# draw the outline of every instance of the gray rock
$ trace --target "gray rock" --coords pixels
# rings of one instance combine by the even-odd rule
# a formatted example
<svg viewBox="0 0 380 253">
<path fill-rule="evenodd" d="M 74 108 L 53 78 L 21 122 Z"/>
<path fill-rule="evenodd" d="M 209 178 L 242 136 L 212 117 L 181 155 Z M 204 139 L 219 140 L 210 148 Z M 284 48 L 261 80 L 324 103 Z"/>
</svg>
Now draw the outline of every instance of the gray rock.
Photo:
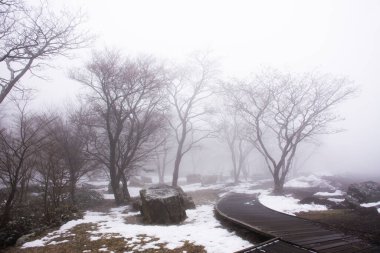
<svg viewBox="0 0 380 253">
<path fill-rule="evenodd" d="M 145 176 L 141 176 L 141 182 L 145 184 L 152 184 L 152 178 L 150 177 Z"/>
<path fill-rule="evenodd" d="M 139 197 L 133 197 L 135 198 L 131 198 L 130 202 L 132 206 L 132 209 L 135 211 L 140 211 L 140 213 L 142 209 L 142 205 L 141 198 Z"/>
<path fill-rule="evenodd" d="M 166 185 L 155 185 L 140 191 L 141 203 L 141 212 L 143 216 L 144 221 L 149 224 L 177 224 L 183 221 L 186 217 L 185 206 L 183 196 L 181 192 L 177 188 Z"/>
<path fill-rule="evenodd" d="M 380 184 L 376 183 L 377 182 L 367 181 L 369 182 L 365 182 L 356 184 L 351 184 L 348 188 L 348 189 L 346 197 L 346 201 L 352 205 L 357 206 L 361 204 L 362 203 L 367 203 L 380 201 Z"/>
<path fill-rule="evenodd" d="M 186 177 L 187 184 L 200 183 L 201 183 L 201 175 L 199 174 L 188 174 Z"/>
<path fill-rule="evenodd" d="M 179 192 L 181 196 L 181 201 L 186 210 L 189 209 L 195 209 L 195 204 L 192 198 L 193 197 L 188 196 L 183 190 L 181 187 L 175 187 Z"/>
<path fill-rule="evenodd" d="M 20 246 L 29 241 L 35 236 L 35 233 L 32 233 L 24 235 L 17 239 L 16 244 L 14 245 L 19 246 Z"/>
<path fill-rule="evenodd" d="M 205 176 L 202 176 L 201 185 L 204 186 L 215 184 L 217 183 L 218 177 L 217 175 L 209 175 Z"/>
</svg>

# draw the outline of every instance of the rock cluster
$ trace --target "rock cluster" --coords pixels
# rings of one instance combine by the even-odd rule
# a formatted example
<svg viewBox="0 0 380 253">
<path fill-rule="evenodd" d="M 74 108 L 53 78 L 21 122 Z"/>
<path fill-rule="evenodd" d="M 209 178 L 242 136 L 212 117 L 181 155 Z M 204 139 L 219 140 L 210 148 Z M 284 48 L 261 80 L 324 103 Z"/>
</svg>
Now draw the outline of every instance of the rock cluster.
<svg viewBox="0 0 380 253">
<path fill-rule="evenodd" d="M 348 188 L 347 194 L 345 199 L 349 203 L 356 206 L 360 205 L 362 203 L 367 203 L 376 202 L 380 201 L 380 184 L 370 181 L 366 181 L 368 182 L 364 182 L 355 184 L 351 184 Z"/>
</svg>

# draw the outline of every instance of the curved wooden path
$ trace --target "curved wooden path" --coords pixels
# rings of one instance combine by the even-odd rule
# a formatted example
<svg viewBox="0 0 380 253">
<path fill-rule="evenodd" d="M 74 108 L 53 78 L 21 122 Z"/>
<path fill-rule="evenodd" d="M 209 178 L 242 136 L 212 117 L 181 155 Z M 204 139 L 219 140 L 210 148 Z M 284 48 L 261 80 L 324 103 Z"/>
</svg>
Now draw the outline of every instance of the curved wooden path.
<svg viewBox="0 0 380 253">
<path fill-rule="evenodd" d="M 372 245 L 356 237 L 323 228 L 319 223 L 275 211 L 266 207 L 259 202 L 256 195 L 238 194 L 229 194 L 218 201 L 215 207 L 217 213 L 224 218 L 231 221 L 252 231 L 271 239 L 270 240 L 239 252 L 272 252 L 274 253 L 279 252 L 284 253 L 289 252 L 296 253 L 300 252 L 343 253 L 359 252 L 363 253 L 376 252 L 380 252 L 380 248 Z"/>
</svg>

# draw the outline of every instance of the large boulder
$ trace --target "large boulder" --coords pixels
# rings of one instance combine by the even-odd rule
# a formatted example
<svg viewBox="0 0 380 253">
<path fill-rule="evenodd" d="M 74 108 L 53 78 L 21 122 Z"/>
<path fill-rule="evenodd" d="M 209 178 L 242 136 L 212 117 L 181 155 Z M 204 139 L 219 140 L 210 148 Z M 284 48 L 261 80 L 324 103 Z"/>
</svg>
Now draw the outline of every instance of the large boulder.
<svg viewBox="0 0 380 253">
<path fill-rule="evenodd" d="M 348 187 L 348 189 L 346 197 L 346 201 L 352 205 L 358 206 L 362 203 L 365 203 L 376 202 L 380 201 L 380 184 L 371 181 L 367 181 L 362 183 L 352 184 Z"/>
<path fill-rule="evenodd" d="M 186 194 L 178 187 L 174 187 L 166 185 L 155 185 L 140 191 L 141 203 L 141 212 L 143 216 L 145 222 L 149 224 L 177 224 L 185 220 L 186 216 L 186 202 L 190 199 L 186 200 L 185 199 Z"/>
</svg>

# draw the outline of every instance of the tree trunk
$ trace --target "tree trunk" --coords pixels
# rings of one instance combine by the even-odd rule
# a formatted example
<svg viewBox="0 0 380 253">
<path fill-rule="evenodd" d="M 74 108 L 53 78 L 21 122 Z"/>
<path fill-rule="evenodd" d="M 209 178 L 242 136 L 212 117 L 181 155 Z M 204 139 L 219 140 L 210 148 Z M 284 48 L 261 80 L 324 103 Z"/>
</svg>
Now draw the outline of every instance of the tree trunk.
<svg viewBox="0 0 380 253">
<path fill-rule="evenodd" d="M 115 177 L 112 177 L 111 175 L 111 184 L 115 199 L 116 206 L 117 205 L 122 205 L 124 201 L 123 200 L 123 195 L 121 191 L 119 183 L 121 181 L 119 180 Z"/>
<path fill-rule="evenodd" d="M 275 182 L 274 187 L 274 192 L 273 190 L 274 195 L 283 195 L 284 191 L 283 193 L 283 182 L 282 184 L 279 180 L 278 182 Z"/>
<path fill-rule="evenodd" d="M 120 185 L 119 185 L 121 177 L 120 170 L 117 174 L 116 169 L 116 143 L 110 140 L 110 163 L 109 167 L 111 183 L 112 188 L 115 199 L 116 206 L 117 205 L 122 205 L 124 202 L 122 190 L 120 189 Z"/>
<path fill-rule="evenodd" d="M 284 184 L 284 179 L 279 177 L 279 175 L 280 174 L 276 173 L 273 175 L 274 181 L 274 188 L 273 193 L 276 195 L 283 195 L 284 191 L 283 192 Z"/>
<path fill-rule="evenodd" d="M 165 183 L 164 180 L 166 167 L 167 153 L 167 152 L 166 149 L 162 160 L 162 166 L 158 165 L 160 169 L 159 170 L 159 182 L 160 184 L 164 184 Z M 159 161 L 158 162 L 159 164 Z"/>
<path fill-rule="evenodd" d="M 177 153 L 177 155 L 175 161 L 174 169 L 173 174 L 172 185 L 173 187 L 177 187 L 178 185 L 179 167 L 181 160 L 181 155 Z"/>
<path fill-rule="evenodd" d="M 76 194 L 76 180 L 72 178 L 70 181 L 70 196 L 72 204 L 75 205 L 76 203 L 75 192 Z"/>
<path fill-rule="evenodd" d="M 163 175 L 159 175 L 159 184 L 164 184 L 165 183 L 164 180 L 164 176 Z"/>
<path fill-rule="evenodd" d="M 126 177 L 123 172 L 122 179 L 122 185 L 123 195 L 123 199 L 128 202 L 129 202 L 131 198 L 128 188 L 128 184 L 127 186 L 128 181 Z"/>
<path fill-rule="evenodd" d="M 174 167 L 172 183 L 173 188 L 178 186 L 178 183 L 179 169 L 182 158 L 182 150 L 184 142 L 184 137 L 179 144 L 177 151 L 176 156 Z"/>
</svg>

